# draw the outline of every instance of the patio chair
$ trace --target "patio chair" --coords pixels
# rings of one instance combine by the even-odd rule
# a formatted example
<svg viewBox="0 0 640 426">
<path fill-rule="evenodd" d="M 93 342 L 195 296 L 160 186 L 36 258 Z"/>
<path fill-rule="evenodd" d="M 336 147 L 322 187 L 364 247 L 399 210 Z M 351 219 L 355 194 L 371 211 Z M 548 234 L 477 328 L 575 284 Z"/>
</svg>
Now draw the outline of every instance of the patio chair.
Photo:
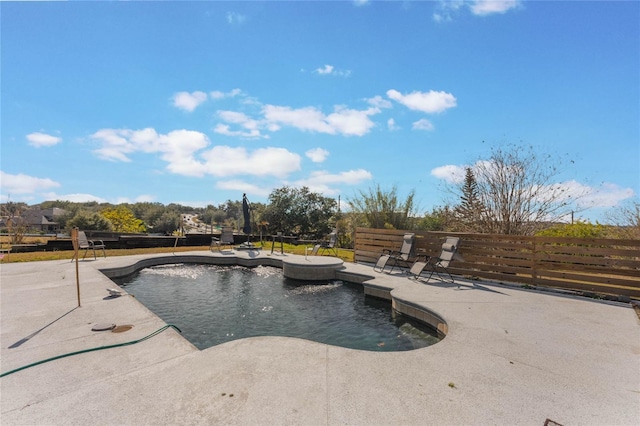
<svg viewBox="0 0 640 426">
<path fill-rule="evenodd" d="M 328 234 L 328 239 L 319 243 L 315 245 L 312 251 L 312 255 L 323 255 L 325 251 L 333 252 L 336 257 L 338 257 L 336 246 L 337 240 L 337 233 L 338 232 L 334 231 Z"/>
<path fill-rule="evenodd" d="M 441 281 L 456 283 L 450 272 L 447 269 L 452 261 L 457 257 L 457 252 L 459 244 L 459 237 L 447 237 L 442 246 L 441 254 L 437 257 L 425 256 L 424 261 L 416 260 L 410 270 L 410 273 L 414 279 L 418 280 L 424 271 L 429 271 L 428 282 L 434 273 L 437 274 Z M 448 276 L 450 280 L 446 280 L 443 276 L 445 272 Z"/>
<path fill-rule="evenodd" d="M 96 249 L 101 249 L 105 258 L 106 258 L 106 247 L 103 240 L 89 240 L 86 235 L 85 231 L 78 231 L 78 246 L 79 250 L 85 249 L 83 260 L 86 257 L 88 250 L 92 250 L 94 255 L 94 260 L 97 260 L 96 253 Z M 76 253 L 75 253 L 71 260 L 72 261 L 76 258 Z"/>
<path fill-rule="evenodd" d="M 400 264 L 404 264 L 407 268 L 409 265 L 409 259 L 413 256 L 414 248 L 415 234 L 412 233 L 408 233 L 403 235 L 403 242 L 400 251 L 395 251 L 387 249 L 384 249 L 373 268 L 375 272 L 384 272 L 386 267 L 390 267 L 388 272 L 391 273 L 396 266 L 400 267 Z"/>
<path fill-rule="evenodd" d="M 226 246 L 233 247 L 234 241 L 233 229 L 229 227 L 222 228 L 220 238 L 213 237 L 210 245 L 210 249 L 212 252 L 215 245 L 220 253 L 222 246 Z"/>
</svg>

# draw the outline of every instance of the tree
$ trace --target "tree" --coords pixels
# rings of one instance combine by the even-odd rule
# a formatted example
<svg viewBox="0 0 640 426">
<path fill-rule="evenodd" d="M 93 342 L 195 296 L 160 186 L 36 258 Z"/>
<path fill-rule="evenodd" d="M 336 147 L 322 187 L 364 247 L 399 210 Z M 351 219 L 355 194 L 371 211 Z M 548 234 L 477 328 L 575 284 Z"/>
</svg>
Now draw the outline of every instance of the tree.
<svg viewBox="0 0 640 426">
<path fill-rule="evenodd" d="M 475 177 L 471 168 L 467 167 L 465 170 L 465 178 L 461 187 L 460 204 L 454 208 L 454 215 L 456 220 L 462 229 L 460 230 L 475 232 L 481 232 L 482 228 L 482 216 L 484 211 L 484 207 L 478 193 L 478 186 Z"/>
<path fill-rule="evenodd" d="M 536 232 L 537 236 L 561 237 L 580 238 L 607 238 L 607 227 L 598 223 L 592 224 L 587 221 L 579 221 L 569 224 L 557 224 L 549 228 Z"/>
<path fill-rule="evenodd" d="M 640 239 L 640 202 L 636 201 L 632 201 L 616 208 L 607 213 L 606 217 L 608 222 L 615 226 L 614 236 L 617 238 Z"/>
<path fill-rule="evenodd" d="M 21 244 L 28 229 L 28 225 L 22 213 L 28 209 L 27 204 L 8 201 L 8 202 L 2 205 L 1 214 L 2 219 L 6 227 L 6 231 L 9 235 L 10 244 Z"/>
<path fill-rule="evenodd" d="M 572 205 L 582 194 L 570 193 L 565 186 L 557 184 L 554 180 L 560 172 L 560 158 L 547 154 L 537 154 L 531 146 L 527 149 L 520 146 L 511 145 L 505 148 L 494 148 L 489 159 L 477 162 L 472 170 L 477 184 L 478 195 L 483 208 L 481 215 L 483 231 L 493 233 L 521 235 L 532 235 L 546 222 L 561 222 L 576 208 Z"/>
<path fill-rule="evenodd" d="M 215 219 L 216 214 L 220 213 L 220 210 L 216 207 L 210 204 L 205 207 L 202 212 L 198 214 L 198 218 L 199 218 L 201 222 L 207 225 L 211 225 L 212 223 L 217 222 Z"/>
<path fill-rule="evenodd" d="M 223 204 L 219 206 L 225 213 L 225 221 L 232 221 L 236 223 L 236 225 L 240 217 L 242 212 L 242 201 L 234 201 L 228 200 Z"/>
<path fill-rule="evenodd" d="M 9 201 L 1 205 L 2 209 L 2 217 L 7 217 L 20 216 L 24 211 L 28 210 L 28 205 L 23 202 L 15 202 Z"/>
<path fill-rule="evenodd" d="M 146 230 L 144 226 L 143 221 L 135 217 L 131 210 L 120 204 L 117 208 L 103 210 L 101 214 L 111 222 L 113 226 L 113 231 L 117 232 L 130 233 L 145 232 Z"/>
<path fill-rule="evenodd" d="M 414 204 L 415 191 L 413 189 L 402 202 L 399 198 L 397 188 L 395 184 L 390 190 L 384 191 L 379 184 L 367 191 L 359 191 L 359 195 L 347 201 L 353 213 L 360 216 L 361 221 L 360 225 L 367 226 L 373 228 L 408 229 L 413 229 L 414 225 L 414 219 L 416 215 L 416 208 Z"/>
<path fill-rule="evenodd" d="M 44 210 L 52 208 L 59 208 L 70 211 L 74 207 L 76 211 L 78 204 L 67 200 L 56 200 L 54 201 L 45 201 L 40 203 L 39 207 Z"/>
<path fill-rule="evenodd" d="M 163 204 L 156 202 L 138 202 L 133 204 L 121 204 L 121 205 L 129 208 L 135 217 L 142 220 L 146 226 L 153 228 L 153 224 L 166 212 L 166 208 Z"/>
<path fill-rule="evenodd" d="M 308 187 L 296 188 L 286 186 L 273 190 L 269 196 L 269 202 L 261 216 L 261 222 L 268 222 L 267 229 L 272 232 L 280 232 L 304 236 L 311 238 L 321 238 L 330 232 L 332 228 L 332 218 L 337 205 L 335 200 L 310 191 Z"/>
<path fill-rule="evenodd" d="M 344 248 L 353 248 L 354 244 L 354 238 L 356 226 L 355 221 L 357 220 L 357 216 L 352 213 L 343 213 L 339 211 L 335 216 L 335 228 L 337 231 L 337 246 Z"/>
<path fill-rule="evenodd" d="M 111 223 L 107 218 L 100 214 L 95 212 L 91 212 L 84 210 L 80 210 L 71 218 L 66 221 L 65 229 L 69 229 L 76 227 L 81 230 L 111 231 L 113 227 Z"/>
<path fill-rule="evenodd" d="M 416 225 L 416 229 L 426 231 L 452 231 L 451 223 L 454 222 L 453 218 L 454 214 L 448 206 L 443 207 L 435 207 L 430 213 L 426 213 L 424 217 L 419 220 Z"/>
<path fill-rule="evenodd" d="M 169 235 L 173 234 L 180 226 L 180 214 L 176 212 L 170 211 L 164 211 L 159 218 L 155 219 L 150 229 L 155 233 L 159 233 Z"/>
</svg>

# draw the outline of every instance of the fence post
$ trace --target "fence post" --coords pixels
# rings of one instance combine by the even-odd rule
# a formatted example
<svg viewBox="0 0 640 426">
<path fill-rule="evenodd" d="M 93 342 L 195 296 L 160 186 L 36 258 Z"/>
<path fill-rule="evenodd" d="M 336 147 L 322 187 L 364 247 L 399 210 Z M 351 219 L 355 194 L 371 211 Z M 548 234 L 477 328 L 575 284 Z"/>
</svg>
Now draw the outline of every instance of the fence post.
<svg viewBox="0 0 640 426">
<path fill-rule="evenodd" d="M 534 236 L 532 242 L 532 284 L 536 286 L 537 276 L 538 257 L 537 252 L 537 237 Z"/>
<path fill-rule="evenodd" d="M 357 263 L 357 234 L 358 236 L 357 226 L 356 226 L 354 231 L 353 238 L 353 246 L 354 258 L 353 262 L 356 263 Z"/>
</svg>

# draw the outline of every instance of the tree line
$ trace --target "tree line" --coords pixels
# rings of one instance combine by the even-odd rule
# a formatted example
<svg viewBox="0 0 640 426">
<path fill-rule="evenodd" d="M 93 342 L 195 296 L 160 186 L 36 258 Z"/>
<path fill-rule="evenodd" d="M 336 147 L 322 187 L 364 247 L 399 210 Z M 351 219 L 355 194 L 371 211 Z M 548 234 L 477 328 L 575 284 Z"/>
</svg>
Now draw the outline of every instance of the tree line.
<svg viewBox="0 0 640 426">
<path fill-rule="evenodd" d="M 272 190 L 267 203 L 251 203 L 252 230 L 254 234 L 274 234 L 278 232 L 306 239 L 319 239 L 335 229 L 338 233 L 340 247 L 352 247 L 356 227 L 435 231 L 490 233 L 518 235 L 538 235 L 607 238 L 640 238 L 640 203 L 633 202 L 611 211 L 608 217 L 609 225 L 593 224 L 584 221 L 568 222 L 567 218 L 573 215 L 580 194 L 570 193 L 564 187 L 554 183 L 562 167 L 559 157 L 537 153 L 533 148 L 511 145 L 504 148 L 493 148 L 489 158 L 476 162 L 473 167 L 466 167 L 463 179 L 447 186 L 446 191 L 450 197 L 443 205 L 435 207 L 429 212 L 421 213 L 415 199 L 415 189 L 402 197 L 396 186 L 384 188 L 379 185 L 358 192 L 347 200 L 347 211 L 340 211 L 335 199 L 313 192 L 307 187 L 300 188 L 285 186 Z M 173 234 L 186 231 L 181 215 L 187 214 L 196 215 L 198 222 L 206 228 L 229 226 L 238 230 L 244 225 L 242 217 L 242 201 L 229 200 L 217 206 L 193 207 L 173 203 L 166 205 L 150 202 L 125 203 L 117 205 L 93 202 L 47 201 L 31 208 L 49 209 L 56 206 L 68 212 L 57 220 L 63 229 L 79 228 L 85 230 Z M 21 203 L 4 203 L 2 217 L 17 217 L 16 212 L 29 207 Z"/>
<path fill-rule="evenodd" d="M 29 210 L 46 210 L 54 208 L 62 209 L 65 213 L 55 218 L 60 229 L 69 230 L 75 227 L 84 230 L 109 231 L 123 233 L 150 233 L 166 235 L 187 232 L 192 225 L 187 225 L 184 220 L 184 215 L 192 215 L 201 229 L 210 229 L 228 227 L 239 229 L 244 225 L 242 200 L 229 200 L 216 206 L 194 207 L 173 203 L 166 205 L 155 202 L 124 203 L 116 205 L 109 203 L 87 202 L 82 203 L 60 200 L 55 200 L 29 206 L 24 203 L 6 203 L 2 205 L 2 216 L 5 223 L 5 233 L 10 228 L 24 227 L 25 212 Z M 335 226 L 338 212 L 336 200 L 311 191 L 307 187 L 297 188 L 285 186 L 271 191 L 268 204 L 257 202 L 251 204 L 251 224 L 253 233 L 274 233 L 279 232 L 311 239 L 318 239 L 329 233 Z"/>
</svg>

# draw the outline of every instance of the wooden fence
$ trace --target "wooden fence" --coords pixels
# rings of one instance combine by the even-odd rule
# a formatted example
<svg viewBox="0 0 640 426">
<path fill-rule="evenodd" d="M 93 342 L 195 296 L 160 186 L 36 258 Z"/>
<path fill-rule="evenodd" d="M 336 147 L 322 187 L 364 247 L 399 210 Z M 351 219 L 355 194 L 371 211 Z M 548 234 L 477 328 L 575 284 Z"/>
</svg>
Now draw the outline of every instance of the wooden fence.
<svg viewBox="0 0 640 426">
<path fill-rule="evenodd" d="M 437 256 L 447 235 L 460 237 L 459 255 L 463 258 L 452 263 L 449 269 L 452 273 L 470 278 L 482 278 L 500 282 L 510 282 L 533 286 L 553 287 L 574 290 L 579 292 L 628 297 L 640 300 L 640 240 L 516 236 L 489 234 L 430 232 L 357 228 L 355 238 L 355 262 L 374 263 L 383 249 L 399 250 L 405 232 L 416 233 L 415 253 Z"/>
</svg>

